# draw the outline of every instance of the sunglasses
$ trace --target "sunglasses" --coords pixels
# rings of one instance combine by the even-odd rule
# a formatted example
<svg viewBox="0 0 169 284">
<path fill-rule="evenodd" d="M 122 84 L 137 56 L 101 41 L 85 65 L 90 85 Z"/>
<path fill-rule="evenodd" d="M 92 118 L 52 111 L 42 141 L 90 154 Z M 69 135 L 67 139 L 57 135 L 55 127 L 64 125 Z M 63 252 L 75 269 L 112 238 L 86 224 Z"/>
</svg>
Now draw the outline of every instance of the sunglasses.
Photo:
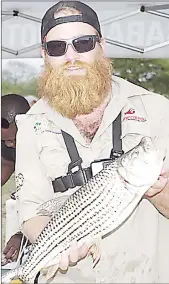
<svg viewBox="0 0 169 284">
<path fill-rule="evenodd" d="M 96 42 L 100 42 L 100 37 L 96 35 L 85 35 L 87 36 L 82 36 L 77 38 L 66 40 L 56 40 L 50 41 L 43 43 L 43 46 L 49 56 L 53 56 L 55 57 L 62 56 L 67 52 L 68 46 L 69 45 L 71 45 L 74 49 L 76 52 L 81 53 L 88 52 L 94 49 L 96 44 Z"/>
</svg>

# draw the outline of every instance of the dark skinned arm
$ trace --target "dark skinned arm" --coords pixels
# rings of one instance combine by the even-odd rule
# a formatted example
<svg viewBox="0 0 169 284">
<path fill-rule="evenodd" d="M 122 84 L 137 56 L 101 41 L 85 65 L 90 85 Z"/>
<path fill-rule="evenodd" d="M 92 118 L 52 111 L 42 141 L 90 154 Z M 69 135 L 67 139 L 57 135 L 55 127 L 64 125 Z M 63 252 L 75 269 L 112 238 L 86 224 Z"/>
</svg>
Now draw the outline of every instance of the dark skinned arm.
<svg viewBox="0 0 169 284">
<path fill-rule="evenodd" d="M 12 261 L 16 261 L 18 256 L 21 242 L 23 235 L 21 232 L 18 232 L 10 238 L 10 239 L 7 243 L 5 248 L 3 252 L 4 255 L 8 262 L 10 260 Z M 5 160 L 2 156 L 1 159 L 1 184 L 2 186 L 9 180 L 10 176 L 14 173 L 15 165 L 13 161 L 11 161 Z M 24 239 L 24 243 L 26 240 L 27 239 Z M 28 244 L 30 244 L 29 241 Z"/>
<path fill-rule="evenodd" d="M 21 242 L 23 237 L 23 234 L 20 232 L 17 233 L 10 238 L 6 245 L 5 249 L 4 249 L 3 253 L 8 263 L 9 260 L 10 261 L 16 261 L 18 257 L 20 249 Z M 23 241 L 23 245 L 24 245 L 26 241 L 26 237 L 24 237 Z M 31 244 L 30 243 L 28 240 L 27 246 Z"/>
</svg>

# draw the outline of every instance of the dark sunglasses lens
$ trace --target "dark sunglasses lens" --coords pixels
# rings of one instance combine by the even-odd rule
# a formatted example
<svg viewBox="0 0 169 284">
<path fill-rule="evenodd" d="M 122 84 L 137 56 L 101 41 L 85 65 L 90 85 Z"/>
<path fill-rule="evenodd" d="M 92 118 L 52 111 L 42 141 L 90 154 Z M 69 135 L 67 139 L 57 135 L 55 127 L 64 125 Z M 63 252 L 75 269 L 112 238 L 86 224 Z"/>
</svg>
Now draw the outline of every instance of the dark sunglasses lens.
<svg viewBox="0 0 169 284">
<path fill-rule="evenodd" d="M 95 45 L 95 41 L 93 37 L 83 37 L 73 40 L 73 44 L 77 52 L 81 53 L 91 51 L 93 48 L 94 50 Z"/>
<path fill-rule="evenodd" d="M 48 53 L 49 56 L 61 56 L 65 54 L 66 48 L 66 42 L 62 41 L 58 41 L 59 40 L 55 41 L 52 41 L 46 42 L 46 49 Z"/>
<path fill-rule="evenodd" d="M 1 119 L 1 128 L 8 129 L 9 127 L 9 123 L 6 119 L 2 118 Z"/>
</svg>

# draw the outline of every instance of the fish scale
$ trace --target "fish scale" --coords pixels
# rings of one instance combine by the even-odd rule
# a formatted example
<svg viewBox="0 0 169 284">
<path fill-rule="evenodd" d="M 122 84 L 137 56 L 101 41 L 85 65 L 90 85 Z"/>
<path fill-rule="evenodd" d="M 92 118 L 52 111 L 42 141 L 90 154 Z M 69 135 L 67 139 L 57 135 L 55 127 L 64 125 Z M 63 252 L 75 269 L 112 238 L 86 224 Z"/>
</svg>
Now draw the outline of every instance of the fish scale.
<svg viewBox="0 0 169 284">
<path fill-rule="evenodd" d="M 19 268 L 14 269 L 2 276 L 2 283 L 9 283 L 11 279 L 18 278 L 25 282 L 29 282 L 34 280 L 38 272 L 44 268 L 58 263 L 60 254 L 65 250 L 69 248 L 71 241 L 75 240 L 79 243 L 90 243 L 93 238 L 101 238 L 117 229 L 129 216 L 138 204 L 147 190 L 157 179 L 161 171 L 163 160 L 163 154 L 155 148 L 152 140 L 148 137 L 144 137 L 138 145 L 127 153 L 110 164 L 108 166 L 71 195 L 58 210 L 49 212 L 52 216 L 50 220 L 34 243 L 27 259 Z M 43 204 L 42 208 L 48 212 L 50 209 L 50 202 L 47 203 L 48 209 Z M 55 202 L 51 201 L 51 206 L 55 206 Z M 145 184 L 141 181 L 145 179 Z M 149 176 L 147 173 L 149 170 Z"/>
</svg>

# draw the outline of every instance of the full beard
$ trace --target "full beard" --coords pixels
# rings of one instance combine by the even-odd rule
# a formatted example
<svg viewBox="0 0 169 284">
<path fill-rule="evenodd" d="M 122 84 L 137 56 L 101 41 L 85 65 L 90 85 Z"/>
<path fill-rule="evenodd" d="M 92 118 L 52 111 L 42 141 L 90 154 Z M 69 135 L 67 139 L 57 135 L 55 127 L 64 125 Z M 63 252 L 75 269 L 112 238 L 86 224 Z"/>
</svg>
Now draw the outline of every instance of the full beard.
<svg viewBox="0 0 169 284">
<path fill-rule="evenodd" d="M 73 120 L 77 115 L 85 115 L 91 113 L 94 109 L 99 107 L 103 102 L 111 90 L 112 82 L 112 65 L 110 59 L 102 57 L 100 60 L 96 60 L 93 64 L 89 64 L 79 61 L 74 61 L 73 66 L 79 67 L 85 70 L 85 74 L 81 75 L 65 75 L 65 70 L 73 64 L 69 62 L 58 68 L 54 68 L 47 62 L 45 62 L 45 67 L 44 71 L 39 78 L 38 91 L 40 97 L 46 99 L 50 106 L 59 113 L 63 116 Z"/>
</svg>

